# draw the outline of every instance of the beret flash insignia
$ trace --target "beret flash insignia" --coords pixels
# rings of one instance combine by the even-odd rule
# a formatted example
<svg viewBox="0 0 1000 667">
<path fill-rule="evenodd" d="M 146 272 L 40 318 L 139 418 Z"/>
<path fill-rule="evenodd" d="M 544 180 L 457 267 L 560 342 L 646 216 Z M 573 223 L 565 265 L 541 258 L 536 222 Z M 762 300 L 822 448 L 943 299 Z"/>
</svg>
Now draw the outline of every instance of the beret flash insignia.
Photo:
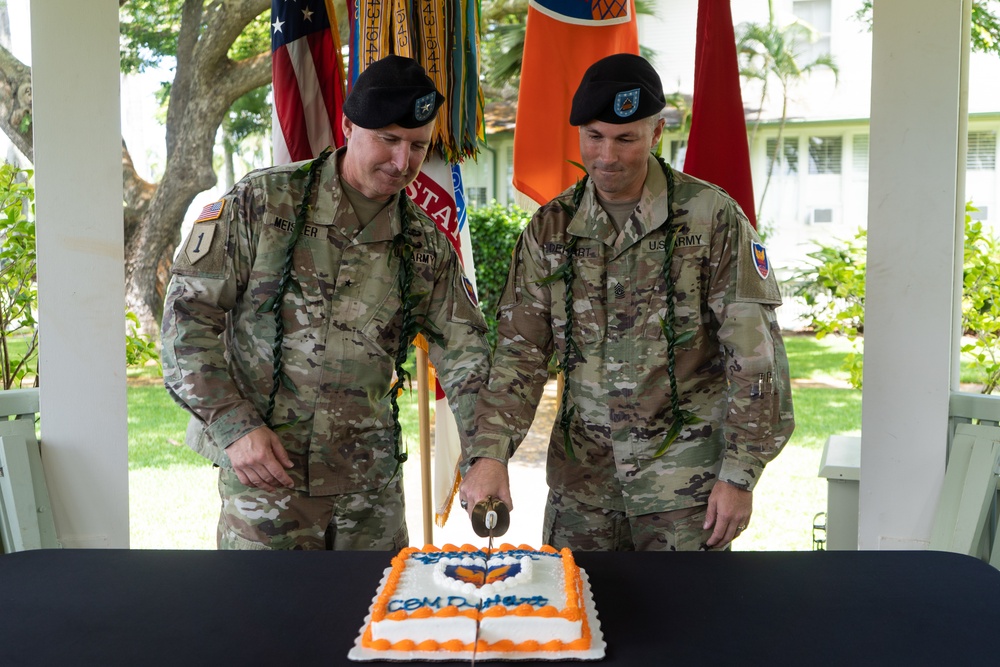
<svg viewBox="0 0 1000 667">
<path fill-rule="evenodd" d="M 623 118 L 629 117 L 635 113 L 639 106 L 640 88 L 620 92 L 616 94 L 614 102 L 614 112 L 618 117 Z"/>
</svg>

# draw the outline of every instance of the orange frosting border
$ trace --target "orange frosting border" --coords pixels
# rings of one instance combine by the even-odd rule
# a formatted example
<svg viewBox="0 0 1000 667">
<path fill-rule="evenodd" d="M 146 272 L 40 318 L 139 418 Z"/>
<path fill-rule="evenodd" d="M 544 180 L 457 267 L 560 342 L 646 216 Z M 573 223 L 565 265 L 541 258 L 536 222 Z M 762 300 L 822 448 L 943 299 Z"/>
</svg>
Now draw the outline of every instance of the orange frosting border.
<svg viewBox="0 0 1000 667">
<path fill-rule="evenodd" d="M 496 551 L 526 550 L 560 554 L 563 564 L 566 605 L 561 611 L 550 605 L 536 609 L 524 603 L 515 608 L 495 607 L 481 613 L 481 618 L 502 617 L 508 615 L 541 617 L 546 618 L 561 617 L 571 622 L 582 621 L 580 638 L 567 643 L 556 639 L 544 643 L 529 640 L 516 644 L 509 639 L 491 643 L 479 639 L 476 650 L 502 652 L 551 652 L 585 650 L 591 647 L 591 633 L 587 616 L 581 605 L 582 583 L 579 576 L 579 569 L 568 547 L 558 551 L 549 545 L 543 545 L 537 549 L 528 545 L 514 546 L 504 542 Z M 408 618 L 421 619 L 433 617 L 450 617 L 461 615 L 476 619 L 477 610 L 459 611 L 457 607 L 450 605 L 436 611 L 424 608 L 409 612 L 402 610 L 387 612 L 388 604 L 395 591 L 407 560 L 415 552 L 473 552 L 483 550 L 470 544 L 459 547 L 446 543 L 442 548 L 427 544 L 422 548 L 406 547 L 391 561 L 391 570 L 381 591 L 373 604 L 371 620 L 362 634 L 361 643 L 363 647 L 378 651 L 473 651 L 474 645 L 457 639 L 441 642 L 426 640 L 418 643 L 411 640 L 402 640 L 394 643 L 384 639 L 374 640 L 372 636 L 372 625 L 383 620 L 402 621 Z"/>
</svg>

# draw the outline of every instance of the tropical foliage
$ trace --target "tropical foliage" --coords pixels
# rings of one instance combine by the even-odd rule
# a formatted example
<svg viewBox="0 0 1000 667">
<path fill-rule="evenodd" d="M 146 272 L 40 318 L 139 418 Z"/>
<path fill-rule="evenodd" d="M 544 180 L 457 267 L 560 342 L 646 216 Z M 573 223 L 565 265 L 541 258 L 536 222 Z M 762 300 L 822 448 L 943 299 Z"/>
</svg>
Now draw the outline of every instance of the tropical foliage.
<svg viewBox="0 0 1000 667">
<path fill-rule="evenodd" d="M 475 232 L 473 248 L 477 288 L 480 304 L 489 328 L 488 336 L 491 346 L 496 345 L 496 309 L 507 278 L 512 256 L 519 234 L 530 219 L 530 214 L 515 205 L 504 206 L 494 201 L 488 206 L 469 209 L 468 223 Z"/>
<path fill-rule="evenodd" d="M 859 389 L 862 385 L 866 255 L 866 231 L 860 229 L 853 239 L 818 245 L 817 249 L 809 254 L 810 266 L 794 277 L 795 293 L 805 300 L 816 337 L 820 339 L 832 334 L 846 336 L 853 346 L 853 351 L 845 357 L 844 368 L 849 373 L 851 384 Z M 966 205 L 963 264 L 962 328 L 964 336 L 961 350 L 965 358 L 973 364 L 984 394 L 994 393 L 1000 383 L 1000 240 L 992 232 L 985 230 L 980 222 L 972 220 L 970 214 L 976 208 Z"/>
<path fill-rule="evenodd" d="M 3 162 L 0 166 L 0 381 L 4 390 L 29 385 L 38 387 L 38 359 L 39 323 L 36 272 L 37 261 L 35 231 L 33 172 Z M 149 336 L 141 334 L 136 315 L 128 311 L 125 335 L 127 365 L 141 365 L 158 358 L 155 343 Z"/>
<path fill-rule="evenodd" d="M 0 166 L 0 280 L 0 380 L 5 390 L 19 387 L 28 379 L 32 385 L 37 382 L 37 360 L 38 348 L 36 262 L 34 208 L 34 190 L 30 181 L 32 173 L 5 163 Z"/>
</svg>

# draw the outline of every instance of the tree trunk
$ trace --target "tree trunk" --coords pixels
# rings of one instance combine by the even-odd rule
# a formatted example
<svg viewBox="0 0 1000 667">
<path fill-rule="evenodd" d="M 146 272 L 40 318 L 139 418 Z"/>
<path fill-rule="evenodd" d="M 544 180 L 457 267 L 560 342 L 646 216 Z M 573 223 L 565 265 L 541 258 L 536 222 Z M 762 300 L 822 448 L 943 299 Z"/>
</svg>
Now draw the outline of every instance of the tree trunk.
<svg viewBox="0 0 1000 667">
<path fill-rule="evenodd" d="M 164 176 L 158 185 L 139 178 L 124 142 L 122 147 L 124 200 L 126 307 L 138 316 L 143 333 L 158 337 L 165 288 L 185 213 L 196 195 L 216 183 L 211 159 L 216 133 L 227 110 L 238 97 L 270 82 L 270 52 L 263 52 L 235 63 L 227 57 L 231 45 L 253 19 L 270 8 L 269 0 L 229 0 L 223 3 L 185 0 L 182 11 L 175 76 L 171 87 L 166 128 L 167 155 Z M 33 159 L 30 107 L 31 70 L 0 45 L 0 128 L 29 160 Z"/>
<path fill-rule="evenodd" d="M 178 41 L 177 67 L 170 94 L 166 130 L 167 159 L 164 175 L 136 229 L 126 240 L 126 300 L 128 308 L 138 316 L 144 334 L 158 335 L 166 284 L 175 251 L 180 242 L 180 228 L 185 214 L 195 196 L 216 184 L 212 161 L 216 134 L 226 112 L 238 97 L 270 81 L 270 53 L 263 53 L 237 63 L 227 57 L 228 48 L 246 25 L 269 6 L 266 0 L 244 0 L 214 5 L 210 13 L 205 14 L 202 0 L 184 0 Z"/>
<path fill-rule="evenodd" d="M 9 50 L 0 45 L 0 128 L 18 150 L 30 160 L 33 160 L 31 112 L 31 70 L 11 54 Z"/>
</svg>

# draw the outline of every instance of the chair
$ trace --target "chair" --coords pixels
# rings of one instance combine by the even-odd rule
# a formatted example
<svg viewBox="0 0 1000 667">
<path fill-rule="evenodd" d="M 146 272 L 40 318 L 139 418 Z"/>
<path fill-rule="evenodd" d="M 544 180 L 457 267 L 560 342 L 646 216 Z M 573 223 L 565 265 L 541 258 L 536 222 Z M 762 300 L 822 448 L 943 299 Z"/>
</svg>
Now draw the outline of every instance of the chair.
<svg viewBox="0 0 1000 667">
<path fill-rule="evenodd" d="M 57 538 L 35 430 L 35 416 L 39 408 L 39 389 L 0 390 L 0 540 L 4 553 L 33 549 L 60 547 Z"/>
<path fill-rule="evenodd" d="M 998 529 L 998 485 L 1000 469 L 1000 398 L 959 392 L 954 392 L 950 401 L 948 461 L 939 501 L 932 526 L 930 548 L 976 556 L 1000 569 L 1000 533 Z"/>
</svg>

